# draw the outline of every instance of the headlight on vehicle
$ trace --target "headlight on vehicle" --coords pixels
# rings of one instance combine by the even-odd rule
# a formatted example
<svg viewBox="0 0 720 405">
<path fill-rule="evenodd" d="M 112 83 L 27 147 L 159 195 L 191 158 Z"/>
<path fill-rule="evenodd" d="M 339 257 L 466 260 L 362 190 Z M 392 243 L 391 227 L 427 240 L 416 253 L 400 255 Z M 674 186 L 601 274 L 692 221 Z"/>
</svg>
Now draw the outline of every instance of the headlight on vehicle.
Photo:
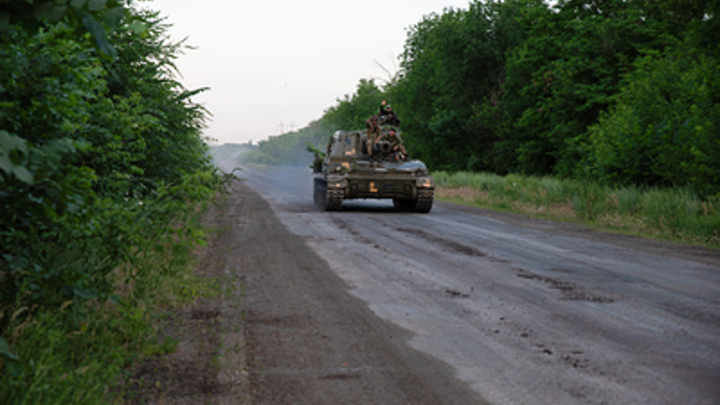
<svg viewBox="0 0 720 405">
<path fill-rule="evenodd" d="M 338 189 L 342 189 L 346 187 L 347 187 L 347 180 L 341 178 L 339 179 L 335 178 L 335 179 L 330 178 L 327 180 L 327 184 L 328 188 Z"/>
<path fill-rule="evenodd" d="M 416 179 L 416 186 L 419 188 L 430 188 L 434 187 L 434 181 L 432 177 L 423 177 Z"/>
</svg>

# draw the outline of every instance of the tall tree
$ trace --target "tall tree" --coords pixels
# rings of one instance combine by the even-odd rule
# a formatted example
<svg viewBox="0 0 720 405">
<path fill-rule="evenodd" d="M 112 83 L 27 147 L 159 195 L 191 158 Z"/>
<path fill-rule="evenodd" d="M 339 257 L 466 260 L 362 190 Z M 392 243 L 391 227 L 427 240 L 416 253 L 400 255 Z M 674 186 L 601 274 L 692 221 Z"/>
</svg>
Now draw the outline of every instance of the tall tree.
<svg viewBox="0 0 720 405">
<path fill-rule="evenodd" d="M 570 176 L 574 163 L 580 158 L 572 144 L 585 138 L 588 127 L 596 122 L 600 113 L 608 107 L 621 88 L 623 78 L 632 68 L 632 63 L 643 50 L 661 48 L 666 25 L 645 15 L 639 3 L 620 0 L 589 1 L 570 0 L 559 2 L 554 9 L 539 7 L 524 11 L 522 24 L 530 28 L 525 43 L 511 51 L 507 64 L 507 79 L 502 108 L 508 121 L 502 147 L 515 153 L 516 166 L 510 169 L 533 174 L 556 173 Z"/>
<path fill-rule="evenodd" d="M 457 169 L 482 168 L 493 143 L 497 138 L 495 131 L 473 119 L 476 107 L 484 102 L 495 103 L 503 89 L 505 53 L 523 39 L 523 29 L 517 24 L 518 8 L 525 5 L 525 1 L 495 2 L 472 2 L 467 10 L 446 9 L 443 14 L 431 14 L 410 29 L 401 62 L 401 69 L 396 86 L 388 88 L 388 93 L 395 99 L 396 109 L 403 120 L 406 141 L 414 154 L 422 158 L 435 168 Z"/>
<path fill-rule="evenodd" d="M 365 127 L 366 120 L 373 114 L 377 114 L 381 103 L 384 97 L 383 91 L 375 84 L 373 80 L 361 79 L 358 84 L 355 92 L 351 95 L 345 95 L 344 98 L 337 100 L 337 104 L 328 108 L 325 112 L 322 118 L 322 122 L 336 129 L 361 129 Z"/>
</svg>

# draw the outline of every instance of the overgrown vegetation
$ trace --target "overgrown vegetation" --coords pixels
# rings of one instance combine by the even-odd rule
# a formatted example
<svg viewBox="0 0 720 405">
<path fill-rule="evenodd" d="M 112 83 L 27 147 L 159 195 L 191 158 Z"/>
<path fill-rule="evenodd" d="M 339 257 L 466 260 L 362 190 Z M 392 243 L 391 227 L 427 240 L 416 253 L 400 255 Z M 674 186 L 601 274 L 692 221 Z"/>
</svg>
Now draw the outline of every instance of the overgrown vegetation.
<svg viewBox="0 0 720 405">
<path fill-rule="evenodd" d="M 207 112 L 190 99 L 198 92 L 184 89 L 174 78 L 174 62 L 184 45 L 168 42 L 167 27 L 156 13 L 137 9 L 133 1 L 4 1 L 0 5 L 0 192 L 0 403 L 109 403 L 119 399 L 123 370 L 140 356 L 170 350 L 172 342 L 153 343 L 155 307 L 167 302 L 169 296 L 182 301 L 181 280 L 187 276 L 193 250 L 205 237 L 198 221 L 204 206 L 223 186 L 224 180 L 210 164 L 202 132 Z"/>
<path fill-rule="evenodd" d="M 720 143 L 718 123 L 720 108 L 718 73 L 720 28 L 718 2 L 704 0 L 692 2 L 674 1 L 607 0 L 598 2 L 567 0 L 550 3 L 538 0 L 472 2 L 467 10 L 447 10 L 441 15 L 430 15 L 410 29 L 396 84 L 386 89 L 404 123 L 404 137 L 411 151 L 435 169 L 481 171 L 538 175 L 554 174 L 566 178 L 592 178 L 607 184 L 689 187 L 704 198 L 720 193 Z"/>
<path fill-rule="evenodd" d="M 439 171 L 433 174 L 438 186 L 437 194 L 439 198 L 477 206 L 523 213 L 534 216 L 588 222 L 602 228 L 716 247 L 720 247 L 720 198 L 702 201 L 692 190 L 685 188 L 671 188 L 667 189 L 609 186 L 597 182 L 562 179 L 548 176 L 540 177 L 513 174 L 502 176 L 488 173 L 450 172 Z"/>
</svg>

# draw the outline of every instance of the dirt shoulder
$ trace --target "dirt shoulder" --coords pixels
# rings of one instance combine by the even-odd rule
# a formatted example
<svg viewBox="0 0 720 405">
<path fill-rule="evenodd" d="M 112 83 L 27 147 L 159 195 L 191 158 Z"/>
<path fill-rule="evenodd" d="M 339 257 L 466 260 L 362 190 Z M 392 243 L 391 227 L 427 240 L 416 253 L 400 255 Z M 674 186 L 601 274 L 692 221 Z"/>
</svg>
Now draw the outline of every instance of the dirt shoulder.
<svg viewBox="0 0 720 405">
<path fill-rule="evenodd" d="M 249 379 L 246 363 L 245 339 L 241 326 L 245 315 L 242 306 L 243 287 L 241 278 L 235 272 L 237 265 L 229 254 L 235 249 L 233 227 L 238 217 L 237 208 L 242 205 L 242 198 L 233 194 L 220 206 L 211 208 L 204 221 L 213 235 L 208 244 L 200 253 L 193 280 L 187 283 L 188 294 L 199 296 L 191 305 L 169 313 L 161 338 L 177 342 L 176 350 L 171 354 L 155 358 L 137 366 L 131 373 L 127 404 L 229 404 L 248 403 Z"/>
<path fill-rule="evenodd" d="M 135 377 L 138 388 L 134 403 L 188 404 L 193 403 L 306 404 L 483 404 L 482 399 L 465 384 L 455 378 L 449 366 L 406 345 L 412 334 L 379 318 L 359 299 L 351 295 L 345 282 L 336 275 L 321 258 L 306 246 L 302 238 L 290 233 L 275 216 L 267 202 L 253 190 L 237 183 L 232 196 L 207 219 L 223 230 L 211 242 L 201 261 L 197 275 L 225 280 L 222 297 L 199 300 L 191 307 L 177 313 L 168 333 L 180 342 L 175 353 L 139 367 Z"/>
<path fill-rule="evenodd" d="M 694 246 L 689 246 L 636 236 L 597 230 L 587 226 L 577 223 L 536 218 L 515 214 L 496 211 L 436 200 L 435 205 L 442 208 L 474 215 L 479 215 L 499 220 L 512 225 L 522 227 L 539 230 L 562 236 L 581 238 L 589 241 L 604 243 L 631 249 L 647 253 L 694 261 L 710 265 L 717 265 L 720 261 L 720 250 Z"/>
</svg>

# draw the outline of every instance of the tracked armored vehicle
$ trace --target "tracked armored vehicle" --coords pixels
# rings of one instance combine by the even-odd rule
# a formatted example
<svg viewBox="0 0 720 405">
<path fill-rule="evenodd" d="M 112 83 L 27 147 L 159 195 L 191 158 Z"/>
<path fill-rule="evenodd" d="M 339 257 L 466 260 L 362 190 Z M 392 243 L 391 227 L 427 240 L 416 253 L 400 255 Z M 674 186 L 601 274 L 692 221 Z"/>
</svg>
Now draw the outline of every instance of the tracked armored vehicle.
<svg viewBox="0 0 720 405">
<path fill-rule="evenodd" d="M 423 162 L 416 160 L 395 160 L 391 144 L 381 141 L 371 157 L 368 153 L 366 146 L 367 137 L 364 131 L 337 131 L 330 139 L 324 159 L 318 160 L 313 164 L 314 178 L 314 202 L 325 211 L 341 211 L 343 201 L 355 199 L 391 199 L 397 208 L 425 214 L 431 210 L 434 196 L 434 181 Z"/>
</svg>

